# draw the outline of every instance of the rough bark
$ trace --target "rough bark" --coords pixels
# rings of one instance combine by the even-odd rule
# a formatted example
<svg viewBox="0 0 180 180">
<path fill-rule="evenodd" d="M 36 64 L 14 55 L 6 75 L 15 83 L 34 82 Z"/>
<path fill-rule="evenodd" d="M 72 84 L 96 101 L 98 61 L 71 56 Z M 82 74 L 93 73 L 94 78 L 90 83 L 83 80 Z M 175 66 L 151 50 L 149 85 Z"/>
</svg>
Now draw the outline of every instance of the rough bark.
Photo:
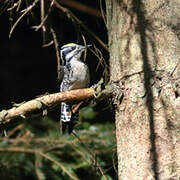
<svg viewBox="0 0 180 180">
<path fill-rule="evenodd" d="M 110 78 L 123 92 L 123 99 L 114 98 L 114 102 L 116 106 L 116 129 L 119 179 L 179 179 L 180 177 L 180 62 L 180 42 L 179 38 L 180 26 L 180 13 L 179 9 L 180 5 L 180 1 L 174 0 L 169 1 L 167 0 L 125 0 L 121 1 L 117 0 L 106 0 L 107 20 L 108 35 L 109 39 L 110 61 Z"/>
<path fill-rule="evenodd" d="M 2 110 L 0 113 L 0 127 L 9 123 L 17 119 L 25 119 L 35 115 L 38 115 L 42 112 L 52 108 L 58 104 L 62 103 L 60 102 L 68 101 L 83 100 L 91 97 L 96 93 L 93 88 L 85 88 L 87 89 L 73 90 L 65 92 L 61 92 L 53 94 L 44 95 L 40 97 L 34 99 L 30 101 L 21 103 L 19 104 L 14 104 L 14 107 L 8 110 Z"/>
</svg>

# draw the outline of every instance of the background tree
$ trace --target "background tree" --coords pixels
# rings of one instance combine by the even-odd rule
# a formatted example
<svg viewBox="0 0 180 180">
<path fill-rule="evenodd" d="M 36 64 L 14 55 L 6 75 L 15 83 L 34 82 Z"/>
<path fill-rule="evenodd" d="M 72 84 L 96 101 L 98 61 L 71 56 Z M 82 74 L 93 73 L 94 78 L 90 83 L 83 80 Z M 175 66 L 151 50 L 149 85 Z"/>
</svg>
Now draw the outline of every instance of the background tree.
<svg viewBox="0 0 180 180">
<path fill-rule="evenodd" d="M 118 90 L 123 89 L 123 95 L 120 99 L 116 98 L 114 100 L 116 107 L 116 132 L 118 160 L 118 169 L 119 179 L 179 179 L 180 175 L 180 135 L 179 131 L 180 123 L 180 107 L 179 86 L 180 68 L 179 64 L 180 56 L 180 45 L 179 36 L 180 28 L 179 24 L 180 16 L 180 2 L 176 1 L 136 0 L 130 1 L 106 0 L 107 18 L 107 22 L 110 57 L 110 80 L 116 85 Z"/>
</svg>

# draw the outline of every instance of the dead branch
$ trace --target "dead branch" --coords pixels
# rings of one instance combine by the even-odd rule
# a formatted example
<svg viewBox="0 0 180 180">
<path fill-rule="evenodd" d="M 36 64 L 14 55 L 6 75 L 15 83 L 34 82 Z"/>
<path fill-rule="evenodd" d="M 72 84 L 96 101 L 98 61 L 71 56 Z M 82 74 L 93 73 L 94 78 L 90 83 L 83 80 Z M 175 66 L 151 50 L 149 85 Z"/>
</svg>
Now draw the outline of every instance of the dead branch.
<svg viewBox="0 0 180 180">
<path fill-rule="evenodd" d="M 62 62 L 61 62 L 60 58 L 60 54 L 58 45 L 58 41 L 54 30 L 52 29 L 54 28 L 50 28 L 53 38 L 55 48 L 56 52 L 57 64 L 58 80 L 60 80 L 61 76 L 60 78 L 61 74 L 60 71 Z"/>
<path fill-rule="evenodd" d="M 109 52 L 108 47 L 100 38 L 96 36 L 96 34 L 89 29 L 81 20 L 74 15 L 71 11 L 67 9 L 62 6 L 55 0 L 54 3 L 55 5 L 58 9 L 66 14 L 68 18 L 69 18 L 73 21 L 71 22 L 75 22 L 79 25 L 95 39 L 108 53 L 108 50 Z"/>
<path fill-rule="evenodd" d="M 32 4 L 32 5 L 29 6 L 25 9 L 21 11 L 23 13 L 14 24 L 11 29 L 9 35 L 10 38 L 15 28 L 18 24 L 28 12 L 29 12 L 35 7 L 36 3 L 38 3 L 39 0 L 35 0 Z"/>
<path fill-rule="evenodd" d="M 61 170 L 65 172 L 63 173 L 66 173 L 71 179 L 75 180 L 79 180 L 79 178 L 77 178 L 71 173 L 66 169 L 68 168 L 64 168 L 66 167 L 61 163 L 58 161 L 57 161 L 51 157 L 46 154 L 42 152 L 39 152 L 40 155 L 47 159 L 51 161 L 59 166 L 61 167 L 59 168 L 63 169 Z"/>
<path fill-rule="evenodd" d="M 94 96 L 97 102 L 102 100 L 103 99 L 108 97 L 117 92 L 117 86 L 115 86 L 115 84 L 107 84 L 104 90 L 100 89 L 102 88 L 103 80 L 101 79 L 97 85 L 93 88 L 80 89 L 52 94 L 45 95 L 34 99 L 27 102 L 24 102 L 20 104 L 15 104 L 15 107 L 12 108 L 8 110 L 2 110 L 0 113 L 0 126 L 2 126 L 11 123 L 16 119 L 24 119 L 39 115 L 41 113 L 42 116 L 43 112 L 51 109 L 62 102 L 77 101 L 85 100 Z"/>
<path fill-rule="evenodd" d="M 28 153 L 32 153 L 30 154 L 38 152 L 38 150 L 24 148 L 18 147 L 14 147 L 10 148 L 12 147 L 8 148 L 0 147 L 0 152 L 15 152 Z"/>
<path fill-rule="evenodd" d="M 6 124 L 10 122 L 15 119 L 19 118 L 24 119 L 27 117 L 31 117 L 33 114 L 38 112 L 39 113 L 51 108 L 63 101 L 68 101 L 81 100 L 86 99 L 92 97 L 95 92 L 93 88 L 86 88 L 88 89 L 74 90 L 66 92 L 62 92 L 53 94 L 45 95 L 32 100 L 21 104 L 8 110 L 4 110 L 0 112 L 0 125 L 2 124 Z"/>
</svg>

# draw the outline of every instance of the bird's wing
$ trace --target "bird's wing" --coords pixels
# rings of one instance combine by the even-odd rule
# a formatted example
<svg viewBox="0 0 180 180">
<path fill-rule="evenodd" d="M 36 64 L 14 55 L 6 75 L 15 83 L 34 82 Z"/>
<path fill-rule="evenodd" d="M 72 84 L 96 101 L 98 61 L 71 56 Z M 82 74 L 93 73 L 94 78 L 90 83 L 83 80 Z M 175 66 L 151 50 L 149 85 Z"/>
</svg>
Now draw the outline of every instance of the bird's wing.
<svg viewBox="0 0 180 180">
<path fill-rule="evenodd" d="M 61 85 L 64 75 L 64 72 L 65 66 L 61 66 L 60 69 L 59 73 L 58 74 L 58 83 Z"/>
</svg>

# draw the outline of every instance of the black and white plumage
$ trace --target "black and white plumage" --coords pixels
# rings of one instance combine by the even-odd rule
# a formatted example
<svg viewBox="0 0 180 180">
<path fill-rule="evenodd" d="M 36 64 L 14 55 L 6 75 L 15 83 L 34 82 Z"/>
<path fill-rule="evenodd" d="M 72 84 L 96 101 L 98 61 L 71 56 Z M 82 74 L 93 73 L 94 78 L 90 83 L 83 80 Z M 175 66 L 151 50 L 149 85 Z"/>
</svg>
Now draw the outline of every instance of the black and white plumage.
<svg viewBox="0 0 180 180">
<path fill-rule="evenodd" d="M 81 59 L 82 52 L 87 48 L 91 46 L 90 45 L 86 46 L 83 46 L 72 43 L 71 43 L 61 47 L 60 54 L 61 52 L 61 56 L 62 66 L 61 64 L 62 70 L 62 75 L 63 75 L 61 84 L 60 85 L 60 92 L 72 90 L 85 88 L 89 86 L 90 78 L 89 70 L 88 67 Z M 62 101 L 61 106 L 61 116 L 60 120 L 62 124 L 63 131 L 65 130 L 67 126 L 71 126 L 72 122 L 72 108 L 71 110 L 72 105 L 68 103 Z M 69 132 L 69 133 L 72 131 L 70 127 Z"/>
</svg>

